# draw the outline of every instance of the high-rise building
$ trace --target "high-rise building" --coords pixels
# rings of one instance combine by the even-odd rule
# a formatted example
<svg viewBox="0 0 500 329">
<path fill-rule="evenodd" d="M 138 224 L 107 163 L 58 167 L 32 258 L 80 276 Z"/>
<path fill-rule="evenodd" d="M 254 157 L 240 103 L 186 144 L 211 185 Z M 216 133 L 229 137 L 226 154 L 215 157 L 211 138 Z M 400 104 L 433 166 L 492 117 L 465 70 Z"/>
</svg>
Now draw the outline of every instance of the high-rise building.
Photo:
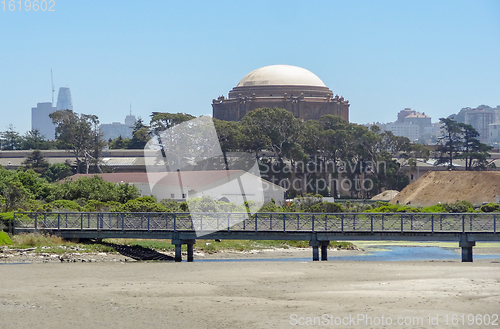
<svg viewBox="0 0 500 329">
<path fill-rule="evenodd" d="M 61 87 L 59 90 L 57 102 L 57 110 L 73 110 L 73 105 L 71 95 L 70 88 L 66 87 Z"/>
<path fill-rule="evenodd" d="M 130 114 L 126 116 L 125 120 L 125 124 L 118 122 L 114 122 L 110 124 L 101 124 L 99 129 L 102 134 L 105 141 L 109 141 L 110 139 L 114 139 L 120 136 L 123 138 L 132 138 L 133 129 L 136 122 L 136 117 Z"/>
<path fill-rule="evenodd" d="M 479 140 L 483 143 L 488 143 L 490 136 L 489 127 L 490 129 L 490 124 L 494 123 L 495 119 L 495 110 L 485 110 L 481 108 L 477 108 L 475 109 L 467 110 L 465 113 L 465 123 L 471 125 L 479 134 Z"/>
<path fill-rule="evenodd" d="M 47 140 L 53 140 L 55 137 L 55 126 L 49 116 L 49 115 L 57 110 L 56 107 L 53 107 L 51 102 L 46 102 L 42 103 L 37 103 L 37 107 L 32 108 L 32 129 L 37 129 L 43 135 L 44 135 Z"/>
</svg>

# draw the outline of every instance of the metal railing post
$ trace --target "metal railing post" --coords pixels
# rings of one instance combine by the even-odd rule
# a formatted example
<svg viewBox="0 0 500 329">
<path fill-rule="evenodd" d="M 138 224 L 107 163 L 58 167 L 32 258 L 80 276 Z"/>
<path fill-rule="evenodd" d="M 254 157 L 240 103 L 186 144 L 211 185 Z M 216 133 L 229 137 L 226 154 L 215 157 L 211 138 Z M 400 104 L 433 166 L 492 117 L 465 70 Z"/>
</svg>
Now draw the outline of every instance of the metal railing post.
<svg viewBox="0 0 500 329">
<path fill-rule="evenodd" d="M 14 211 L 13 216 L 13 220 L 11 221 L 9 221 L 9 233 L 13 235 L 15 230 L 16 213 Z"/>
<path fill-rule="evenodd" d="M 283 232 L 286 232 L 286 216 L 287 215 L 283 214 L 283 219 L 282 217 L 283 221 Z"/>
<path fill-rule="evenodd" d="M 465 230 L 465 215 L 462 215 L 462 231 L 464 234 Z"/>
<path fill-rule="evenodd" d="M 493 228 L 495 234 L 496 232 L 496 215 L 494 215 L 494 219 Z"/>
<path fill-rule="evenodd" d="M 371 233 L 373 233 L 373 215 L 370 216 L 371 228 Z"/>
<path fill-rule="evenodd" d="M 270 217 L 270 222 L 269 220 L 270 225 L 270 229 L 272 232 L 273 228 L 272 221 L 272 216 L 273 216 L 271 212 Z"/>
<path fill-rule="evenodd" d="M 315 230 L 315 216 L 313 213 L 312 218 L 312 232 L 316 231 Z"/>
<path fill-rule="evenodd" d="M 174 227 L 174 231 L 175 233 L 177 229 L 176 228 L 176 213 L 173 214 L 174 220 L 174 226 L 173 229 Z"/>
<path fill-rule="evenodd" d="M 231 213 L 228 214 L 227 222 L 228 232 L 230 229 L 230 221 Z"/>
<path fill-rule="evenodd" d="M 123 212 L 121 215 L 121 224 L 122 230 L 123 232 L 125 228 L 124 227 L 124 219 L 125 215 Z"/>
<path fill-rule="evenodd" d="M 404 231 L 403 215 L 400 215 L 401 232 L 403 233 Z"/>
<path fill-rule="evenodd" d="M 470 215 L 470 231 L 473 231 L 473 215 Z"/>
<path fill-rule="evenodd" d="M 434 233 L 434 215 L 431 215 L 431 232 Z"/>
<path fill-rule="evenodd" d="M 341 217 L 341 232 L 344 232 L 344 214 L 342 214 Z"/>
<path fill-rule="evenodd" d="M 255 214 L 255 218 L 254 216 L 255 220 L 255 231 L 256 233 L 258 229 L 257 226 L 258 216 L 256 212 Z"/>
<path fill-rule="evenodd" d="M 38 214 L 35 213 L 35 220 L 34 225 L 35 231 L 37 228 L 37 226 L 38 222 L 37 224 L 38 220 Z"/>
<path fill-rule="evenodd" d="M 150 231 L 150 215 L 148 212 L 147 223 L 147 230 Z"/>
<path fill-rule="evenodd" d="M 57 230 L 60 230 L 60 213 L 58 213 L 58 214 L 57 218 L 58 216 L 57 223 Z"/>
<path fill-rule="evenodd" d="M 328 217 L 327 216 L 329 215 L 325 214 L 325 231 L 328 231 L 327 219 Z"/>
</svg>

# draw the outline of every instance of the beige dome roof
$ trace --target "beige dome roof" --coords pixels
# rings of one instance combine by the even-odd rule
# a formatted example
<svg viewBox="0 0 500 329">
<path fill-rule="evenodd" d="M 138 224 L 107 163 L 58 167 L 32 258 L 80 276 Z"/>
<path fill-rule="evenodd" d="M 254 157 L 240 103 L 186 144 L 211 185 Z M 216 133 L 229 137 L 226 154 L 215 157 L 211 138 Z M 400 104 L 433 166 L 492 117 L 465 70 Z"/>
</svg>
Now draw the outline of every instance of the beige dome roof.
<svg viewBox="0 0 500 329">
<path fill-rule="evenodd" d="M 238 83 L 237 87 L 256 86 L 284 85 L 289 86 L 295 85 L 298 86 L 307 86 L 326 87 L 324 83 L 313 73 L 303 68 L 289 65 L 273 65 L 260 68 L 253 71 L 248 74 Z"/>
</svg>

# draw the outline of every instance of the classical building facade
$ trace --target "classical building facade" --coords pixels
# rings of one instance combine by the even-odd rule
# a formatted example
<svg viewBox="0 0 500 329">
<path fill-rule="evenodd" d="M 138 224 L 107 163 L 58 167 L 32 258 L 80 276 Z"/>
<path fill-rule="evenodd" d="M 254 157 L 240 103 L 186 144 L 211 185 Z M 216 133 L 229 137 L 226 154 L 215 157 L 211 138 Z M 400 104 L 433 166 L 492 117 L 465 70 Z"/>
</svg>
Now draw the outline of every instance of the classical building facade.
<svg viewBox="0 0 500 329">
<path fill-rule="evenodd" d="M 257 69 L 245 76 L 229 93 L 227 98 L 221 96 L 212 100 L 213 118 L 229 121 L 239 121 L 249 112 L 255 109 L 267 107 L 272 108 L 283 108 L 291 112 L 294 116 L 303 120 L 318 119 L 322 116 L 328 114 L 337 115 L 348 121 L 349 117 L 349 102 L 342 97 L 334 96 L 332 91 L 313 73 L 303 68 L 287 65 L 273 65 Z"/>
</svg>

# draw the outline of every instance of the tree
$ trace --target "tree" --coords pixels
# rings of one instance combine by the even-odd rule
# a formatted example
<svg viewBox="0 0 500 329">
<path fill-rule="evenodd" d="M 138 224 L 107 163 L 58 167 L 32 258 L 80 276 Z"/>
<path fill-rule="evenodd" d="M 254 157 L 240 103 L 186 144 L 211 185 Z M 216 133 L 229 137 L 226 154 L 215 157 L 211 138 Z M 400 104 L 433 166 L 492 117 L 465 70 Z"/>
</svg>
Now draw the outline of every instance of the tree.
<svg viewBox="0 0 500 329">
<path fill-rule="evenodd" d="M 462 137 L 462 131 L 461 127 L 459 123 L 451 119 L 447 118 L 440 118 L 441 128 L 445 132 L 444 136 L 440 138 L 437 149 L 437 160 L 435 165 L 438 165 L 448 163 L 448 169 L 455 169 L 453 163 L 453 159 L 459 157 L 459 152 L 461 149 L 463 144 Z"/>
<path fill-rule="evenodd" d="M 16 131 L 15 130 L 13 125 L 12 124 L 8 126 L 8 130 L 5 131 L 0 133 L 0 145 L 2 150 L 15 150 L 20 149 L 22 140 L 20 134 Z"/>
<path fill-rule="evenodd" d="M 22 165 L 23 165 L 25 170 L 33 169 L 37 174 L 38 174 L 42 176 L 45 174 L 49 166 L 48 162 L 45 158 L 40 150 L 35 150 L 23 161 Z"/>
<path fill-rule="evenodd" d="M 38 129 L 32 129 L 25 134 L 22 138 L 20 148 L 26 150 L 31 150 L 29 149 L 38 150 L 44 150 L 49 149 L 54 146 L 51 142 L 46 140 L 44 135 L 42 135 Z"/>
<path fill-rule="evenodd" d="M 98 170 L 100 171 L 98 160 L 101 150 L 105 143 L 100 134 L 98 128 L 98 117 L 94 115 L 89 115 L 83 114 L 79 115 L 70 110 L 61 110 L 52 113 L 49 115 L 56 127 L 56 139 L 62 143 L 64 147 L 71 150 L 75 156 L 77 164 L 77 173 L 80 173 L 80 165 L 82 162 L 85 166 L 85 172 L 89 173 L 89 168 L 92 163 L 97 166 Z"/>
<path fill-rule="evenodd" d="M 254 151 L 264 148 L 268 148 L 274 155 L 277 160 L 281 162 L 285 155 L 285 151 L 289 145 L 297 140 L 301 132 L 301 123 L 299 119 L 295 118 L 291 112 L 284 109 L 274 108 L 260 108 L 252 111 L 245 115 L 241 121 L 242 129 L 249 142 L 248 149 Z"/>
<path fill-rule="evenodd" d="M 189 114 L 183 113 L 171 113 L 153 112 L 151 116 L 150 124 L 153 134 L 157 135 L 161 132 L 181 123 L 187 121 L 194 119 L 195 117 Z"/>
<path fill-rule="evenodd" d="M 56 163 L 51 165 L 47 168 L 47 170 L 44 176 L 47 180 L 49 182 L 54 182 L 59 181 L 73 174 L 71 166 L 67 163 Z"/>
<path fill-rule="evenodd" d="M 135 123 L 133 130 L 132 138 L 129 143 L 128 146 L 129 149 L 143 149 L 146 145 L 149 140 L 150 140 L 149 131 L 149 127 L 145 125 L 144 124 L 142 119 L 138 117 L 138 119 Z"/>
<path fill-rule="evenodd" d="M 109 147 L 111 149 L 128 149 L 131 142 L 132 141 L 128 138 L 123 138 L 121 135 L 119 136 L 110 142 Z"/>
<path fill-rule="evenodd" d="M 229 168 L 227 153 L 230 152 L 235 152 L 240 150 L 240 143 L 243 139 L 243 135 L 240 129 L 239 123 L 236 122 L 219 120 L 214 118 L 213 121 L 215 129 L 216 130 L 219 142 L 224 159 L 224 163 L 227 171 Z"/>
<path fill-rule="evenodd" d="M 465 159 L 465 170 L 485 170 L 487 166 L 487 158 L 490 156 L 488 152 L 491 148 L 491 147 L 487 145 L 480 142 L 478 138 L 479 134 L 471 125 L 463 123 L 459 123 L 460 127 L 463 133 L 462 152 L 459 158 Z"/>
</svg>

